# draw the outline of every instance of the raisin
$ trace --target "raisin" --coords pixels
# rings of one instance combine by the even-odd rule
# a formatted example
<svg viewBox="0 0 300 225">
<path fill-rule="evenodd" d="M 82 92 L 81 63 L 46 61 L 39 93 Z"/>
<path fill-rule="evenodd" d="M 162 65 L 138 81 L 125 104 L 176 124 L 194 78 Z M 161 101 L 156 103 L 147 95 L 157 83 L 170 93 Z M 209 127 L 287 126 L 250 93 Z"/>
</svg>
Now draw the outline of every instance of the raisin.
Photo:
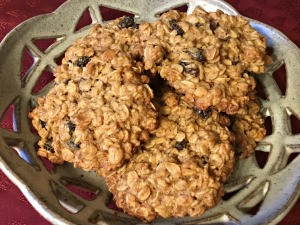
<svg viewBox="0 0 300 225">
<path fill-rule="evenodd" d="M 179 149 L 177 150 L 182 150 L 187 147 L 188 141 L 185 139 L 180 142 L 176 142 L 175 148 Z"/>
<path fill-rule="evenodd" d="M 49 139 L 45 142 L 44 147 L 46 150 L 52 152 L 50 153 L 55 153 L 54 148 L 52 146 L 53 139 L 51 138 Z"/>
<path fill-rule="evenodd" d="M 204 120 L 208 119 L 211 115 L 212 114 L 211 110 L 202 110 L 195 107 L 193 107 L 193 110 Z"/>
<path fill-rule="evenodd" d="M 191 57 L 192 58 L 200 62 L 204 63 L 206 60 L 206 58 L 202 49 L 200 49 L 196 48 L 198 49 L 193 49 L 188 51 L 188 52 Z"/>
<path fill-rule="evenodd" d="M 185 72 L 192 75 L 198 75 L 199 73 L 199 68 L 185 68 Z"/>
<path fill-rule="evenodd" d="M 71 80 L 72 79 L 67 79 L 69 80 L 64 81 L 64 85 L 65 83 L 67 85 Z"/>
<path fill-rule="evenodd" d="M 68 65 L 73 64 L 72 60 L 69 60 L 67 61 Z"/>
<path fill-rule="evenodd" d="M 234 66 L 238 64 L 239 63 L 241 63 L 237 60 L 233 60 L 235 61 L 232 61 L 232 65 L 234 65 Z"/>
<path fill-rule="evenodd" d="M 118 27 L 121 28 L 126 28 L 133 27 L 135 23 L 134 22 L 134 18 L 132 17 L 126 16 L 119 22 Z"/>
<path fill-rule="evenodd" d="M 179 64 L 184 67 L 184 68 L 190 64 L 189 62 L 184 61 L 180 61 Z"/>
<path fill-rule="evenodd" d="M 46 126 L 46 122 L 40 119 L 39 118 L 40 125 L 41 123 L 42 128 L 45 128 Z"/>
<path fill-rule="evenodd" d="M 177 31 L 177 35 L 183 36 L 184 32 L 182 28 L 178 25 L 176 20 L 172 19 L 170 22 L 170 25 L 172 30 L 176 30 Z"/>
<path fill-rule="evenodd" d="M 67 143 L 67 145 L 71 148 L 75 150 L 77 150 L 81 147 L 80 146 L 79 144 L 75 144 L 73 140 L 69 140 Z"/>
<path fill-rule="evenodd" d="M 81 68 L 85 67 L 89 62 L 91 58 L 87 56 L 81 56 L 83 57 L 79 57 L 75 63 L 75 65 Z"/>
<path fill-rule="evenodd" d="M 139 29 L 139 26 L 140 24 L 135 23 L 133 26 L 134 29 Z"/>
<path fill-rule="evenodd" d="M 219 23 L 212 20 L 210 22 L 210 28 L 214 34 L 214 32 L 219 26 Z"/>
<path fill-rule="evenodd" d="M 179 61 L 181 62 L 179 63 L 182 67 L 183 65 L 183 68 L 184 72 L 185 72 L 192 75 L 197 75 L 199 74 L 199 70 L 198 66 L 192 63 L 187 62 L 183 61 Z"/>
<path fill-rule="evenodd" d="M 202 26 L 204 25 L 198 22 L 194 25 L 198 28 Z"/>
<path fill-rule="evenodd" d="M 208 159 L 207 156 L 201 156 L 202 163 L 205 165 L 208 163 Z"/>
<path fill-rule="evenodd" d="M 68 127 L 71 132 L 74 132 L 76 128 L 76 126 L 72 121 L 68 121 L 67 124 Z"/>
</svg>

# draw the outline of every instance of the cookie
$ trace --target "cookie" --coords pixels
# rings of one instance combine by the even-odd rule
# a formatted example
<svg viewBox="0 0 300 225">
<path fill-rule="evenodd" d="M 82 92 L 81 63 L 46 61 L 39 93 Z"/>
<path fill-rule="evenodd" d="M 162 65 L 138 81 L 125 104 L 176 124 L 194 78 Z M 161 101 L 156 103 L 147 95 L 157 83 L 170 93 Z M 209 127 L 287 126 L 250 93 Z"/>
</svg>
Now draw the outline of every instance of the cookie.
<svg viewBox="0 0 300 225">
<path fill-rule="evenodd" d="M 129 160 L 139 146 L 150 138 L 149 133 L 157 127 L 157 112 L 151 101 L 153 97 L 152 91 L 143 79 L 143 70 L 139 62 L 134 59 L 134 54 L 127 52 L 127 43 L 124 39 L 129 38 L 133 28 L 118 28 L 118 23 L 114 21 L 115 26 L 111 28 L 96 26 L 88 36 L 77 41 L 67 52 L 62 64 L 55 73 L 55 86 L 46 96 L 38 100 L 38 105 L 29 115 L 40 136 L 38 154 L 55 163 L 72 162 L 75 167 L 79 167 L 85 170 L 95 170 L 102 176 L 108 171 L 116 169 Z M 92 41 L 96 35 L 104 39 Z M 109 42 L 104 38 L 110 35 Z"/>
<path fill-rule="evenodd" d="M 218 123 L 219 115 L 216 111 L 206 112 L 204 117 L 203 113 L 199 115 L 191 108 L 174 94 L 169 92 L 164 95 L 159 110 L 160 124 L 157 130 L 153 131 L 151 140 L 142 147 L 139 150 L 126 165 L 106 176 L 106 181 L 110 190 L 113 194 L 118 207 L 122 208 L 128 214 L 146 221 L 151 221 L 159 216 L 166 218 L 171 217 L 197 216 L 203 214 L 207 209 L 216 205 L 220 200 L 224 192 L 222 183 L 226 180 L 232 170 L 234 162 L 234 154 L 231 143 L 232 139 L 232 135 L 226 127 L 222 126 Z"/>
<path fill-rule="evenodd" d="M 212 107 L 228 114 L 234 114 L 249 101 L 248 93 L 252 91 L 256 85 L 255 81 L 252 77 L 248 75 L 247 71 L 258 73 L 264 72 L 267 59 L 265 54 L 266 46 L 266 39 L 249 25 L 249 22 L 240 16 L 235 16 L 227 15 L 220 11 L 209 13 L 197 7 L 190 15 L 172 10 L 162 15 L 160 19 L 152 24 L 144 22 L 139 26 L 140 40 L 144 40 L 144 59 L 145 67 L 153 72 L 157 71 L 162 78 L 166 79 L 171 86 L 178 92 L 185 95 L 185 100 L 196 107 L 205 110 Z"/>
<path fill-rule="evenodd" d="M 260 104 L 256 97 L 254 93 L 250 93 L 250 100 L 243 108 L 239 109 L 238 113 L 232 116 L 232 124 L 231 129 L 235 136 L 235 147 L 238 155 L 240 155 L 240 158 L 244 158 L 248 157 L 252 154 L 255 149 L 257 145 L 266 135 L 266 130 L 264 124 L 264 119 L 260 111 Z"/>
<path fill-rule="evenodd" d="M 119 24 L 128 17 L 124 17 L 110 22 L 107 26 L 95 25 L 88 35 L 78 39 L 68 48 L 62 61 L 62 65 L 58 66 L 58 72 L 54 74 L 56 78 L 55 82 L 59 83 L 68 81 L 70 79 L 77 81 L 81 79 L 89 79 L 94 77 L 95 73 L 99 73 L 107 68 L 115 70 L 126 68 L 130 68 L 140 79 L 143 79 L 144 67 L 143 63 L 141 61 L 141 56 L 143 53 L 143 49 L 140 40 L 136 34 L 136 29 L 132 27 L 124 28 L 120 28 Z M 94 68 L 96 64 L 98 68 Z M 92 71 L 96 69 L 98 71 Z"/>
</svg>

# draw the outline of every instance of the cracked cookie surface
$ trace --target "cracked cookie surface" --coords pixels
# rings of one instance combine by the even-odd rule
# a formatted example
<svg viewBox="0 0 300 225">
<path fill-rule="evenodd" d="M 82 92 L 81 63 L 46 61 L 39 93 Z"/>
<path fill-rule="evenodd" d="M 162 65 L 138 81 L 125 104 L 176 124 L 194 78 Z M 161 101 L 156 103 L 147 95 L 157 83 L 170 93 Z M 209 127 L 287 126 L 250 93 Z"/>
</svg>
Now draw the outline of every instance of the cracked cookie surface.
<svg viewBox="0 0 300 225">
<path fill-rule="evenodd" d="M 33 125 L 37 130 L 41 138 L 38 144 L 40 148 L 37 153 L 55 163 L 72 162 L 75 167 L 79 167 L 85 170 L 95 170 L 102 176 L 108 171 L 114 170 L 130 159 L 132 155 L 141 144 L 149 139 L 149 132 L 155 129 L 157 125 L 157 113 L 151 101 L 153 97 L 152 91 L 142 79 L 142 67 L 139 62 L 135 61 L 132 54 L 125 51 L 127 46 L 122 35 L 127 34 L 126 38 L 131 39 L 132 30 L 126 28 L 121 30 L 117 28 L 111 30 L 104 27 L 96 26 L 87 37 L 79 39 L 67 52 L 62 64 L 56 71 L 55 85 L 46 96 L 38 100 L 38 105 L 30 114 Z M 96 35 L 102 40 L 93 40 Z M 118 23 L 114 21 L 113 25 Z"/>
<path fill-rule="evenodd" d="M 248 71 L 259 73 L 264 72 L 268 58 L 265 54 L 266 46 L 266 39 L 254 29 L 250 26 L 248 21 L 240 16 L 233 16 L 225 14 L 220 11 L 209 13 L 197 7 L 190 15 L 172 10 L 162 15 L 159 20 L 151 24 L 145 22 L 141 24 L 139 28 L 141 40 L 146 40 L 144 46 L 144 54 L 145 68 L 150 70 L 159 72 L 160 76 L 167 80 L 170 85 L 178 92 L 185 95 L 185 100 L 189 103 L 203 110 L 213 107 L 228 114 L 234 114 L 249 101 L 248 95 L 256 86 L 255 80 L 244 71 Z"/>
<path fill-rule="evenodd" d="M 187 215 L 194 216 L 201 215 L 206 210 L 216 205 L 223 194 L 223 183 L 229 175 L 232 170 L 234 162 L 234 153 L 231 145 L 232 139 L 232 135 L 227 128 L 219 124 L 219 114 L 213 110 L 208 118 L 202 118 L 191 108 L 173 93 L 169 92 L 163 96 L 161 106 L 158 110 L 160 115 L 160 124 L 157 130 L 152 132 L 152 137 L 126 165 L 106 176 L 105 178 L 110 190 L 113 194 L 117 205 L 127 213 L 131 215 L 149 222 L 159 216 L 165 217 L 182 217 Z"/>
</svg>

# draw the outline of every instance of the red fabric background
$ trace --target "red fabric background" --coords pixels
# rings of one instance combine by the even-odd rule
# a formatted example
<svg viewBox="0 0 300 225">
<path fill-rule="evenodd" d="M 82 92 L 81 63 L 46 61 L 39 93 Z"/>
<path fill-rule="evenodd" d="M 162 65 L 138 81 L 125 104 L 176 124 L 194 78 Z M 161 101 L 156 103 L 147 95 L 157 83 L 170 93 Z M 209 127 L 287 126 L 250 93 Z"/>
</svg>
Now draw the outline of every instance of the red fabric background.
<svg viewBox="0 0 300 225">
<path fill-rule="evenodd" d="M 250 0 L 246 1 L 238 0 L 226 0 L 231 4 L 243 15 L 259 20 L 280 30 L 290 38 L 295 43 L 300 47 L 300 0 Z M 16 186 L 12 184 L 10 180 L 0 170 L 0 225 L 49 225 L 49 223 L 38 214 L 28 202 Z M 12 29 L 17 25 L 23 21 L 34 16 L 54 11 L 58 6 L 65 2 L 64 0 L 53 0 L 49 1 L 41 0 L 0 0 L 0 41 Z M 300 201 L 298 201 L 291 211 L 279 225 L 300 225 Z"/>
</svg>

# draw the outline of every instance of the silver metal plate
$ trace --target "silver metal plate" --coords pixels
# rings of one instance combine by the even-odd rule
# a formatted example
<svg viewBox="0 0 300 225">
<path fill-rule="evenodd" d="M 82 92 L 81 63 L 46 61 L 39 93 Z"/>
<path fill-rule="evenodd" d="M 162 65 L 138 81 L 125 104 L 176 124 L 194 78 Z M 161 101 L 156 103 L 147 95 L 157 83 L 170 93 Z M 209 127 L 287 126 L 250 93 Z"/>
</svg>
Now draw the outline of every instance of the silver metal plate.
<svg viewBox="0 0 300 225">
<path fill-rule="evenodd" d="M 155 15 L 175 7 L 189 3 L 188 13 L 198 4 L 208 11 L 221 9 L 227 13 L 238 15 L 237 11 L 225 2 L 216 0 L 156 0 L 146 1 L 116 0 L 112 1 L 106 0 L 70 0 L 64 4 L 53 13 L 33 18 L 16 27 L 2 42 L 0 48 L 0 117 L 10 110 L 13 121 L 13 127 L 12 132 L 0 127 L 0 167 L 5 173 L 20 189 L 34 207 L 48 220 L 54 224 L 102 224 L 117 225 L 140 224 L 140 222 L 120 212 L 113 211 L 107 206 L 111 197 L 102 179 L 93 173 L 84 172 L 67 164 L 56 166 L 55 170 L 47 171 L 40 158 L 36 156 L 34 145 L 39 138 L 31 132 L 30 123 L 27 116 L 28 112 L 38 97 L 45 95 L 50 87 L 50 84 L 37 94 L 31 92 L 45 67 L 53 71 L 57 65 L 55 61 L 77 38 L 87 34 L 88 30 L 96 23 L 104 23 L 98 6 L 104 6 L 135 14 L 137 19 L 151 21 L 155 20 Z M 300 157 L 298 156 L 288 165 L 288 159 L 291 154 L 300 152 L 300 134 L 292 134 L 290 116 L 294 115 L 300 119 L 300 100 L 299 96 L 300 82 L 298 75 L 300 71 L 300 50 L 285 36 L 277 30 L 259 22 L 251 20 L 251 24 L 268 38 L 268 45 L 273 47 L 275 58 L 274 62 L 268 69 L 267 74 L 257 77 L 265 88 L 268 98 L 262 101 L 264 114 L 271 117 L 273 132 L 267 136 L 257 149 L 270 154 L 264 168 L 259 167 L 254 155 L 247 159 L 238 161 L 232 175 L 226 185 L 226 191 L 231 194 L 216 207 L 206 212 L 203 216 L 196 218 L 187 217 L 180 219 L 156 219 L 153 224 L 236 224 L 250 225 L 267 224 L 275 224 L 282 219 L 297 200 L 300 193 Z M 82 184 L 88 189 L 94 191 L 95 197 L 88 201 L 66 188 L 68 182 Z M 287 79 L 287 86 L 286 95 L 282 95 L 272 74 L 285 63 Z M 83 12 L 88 8 L 93 24 L 75 32 L 76 25 Z M 39 50 L 32 40 L 41 39 L 55 38 L 56 42 L 45 51 Z M 24 51 L 30 54 L 32 58 L 32 65 L 21 79 L 22 55 Z M 254 215 L 250 211 L 260 204 Z M 13 154 L 13 150 L 18 154 Z"/>
</svg>

